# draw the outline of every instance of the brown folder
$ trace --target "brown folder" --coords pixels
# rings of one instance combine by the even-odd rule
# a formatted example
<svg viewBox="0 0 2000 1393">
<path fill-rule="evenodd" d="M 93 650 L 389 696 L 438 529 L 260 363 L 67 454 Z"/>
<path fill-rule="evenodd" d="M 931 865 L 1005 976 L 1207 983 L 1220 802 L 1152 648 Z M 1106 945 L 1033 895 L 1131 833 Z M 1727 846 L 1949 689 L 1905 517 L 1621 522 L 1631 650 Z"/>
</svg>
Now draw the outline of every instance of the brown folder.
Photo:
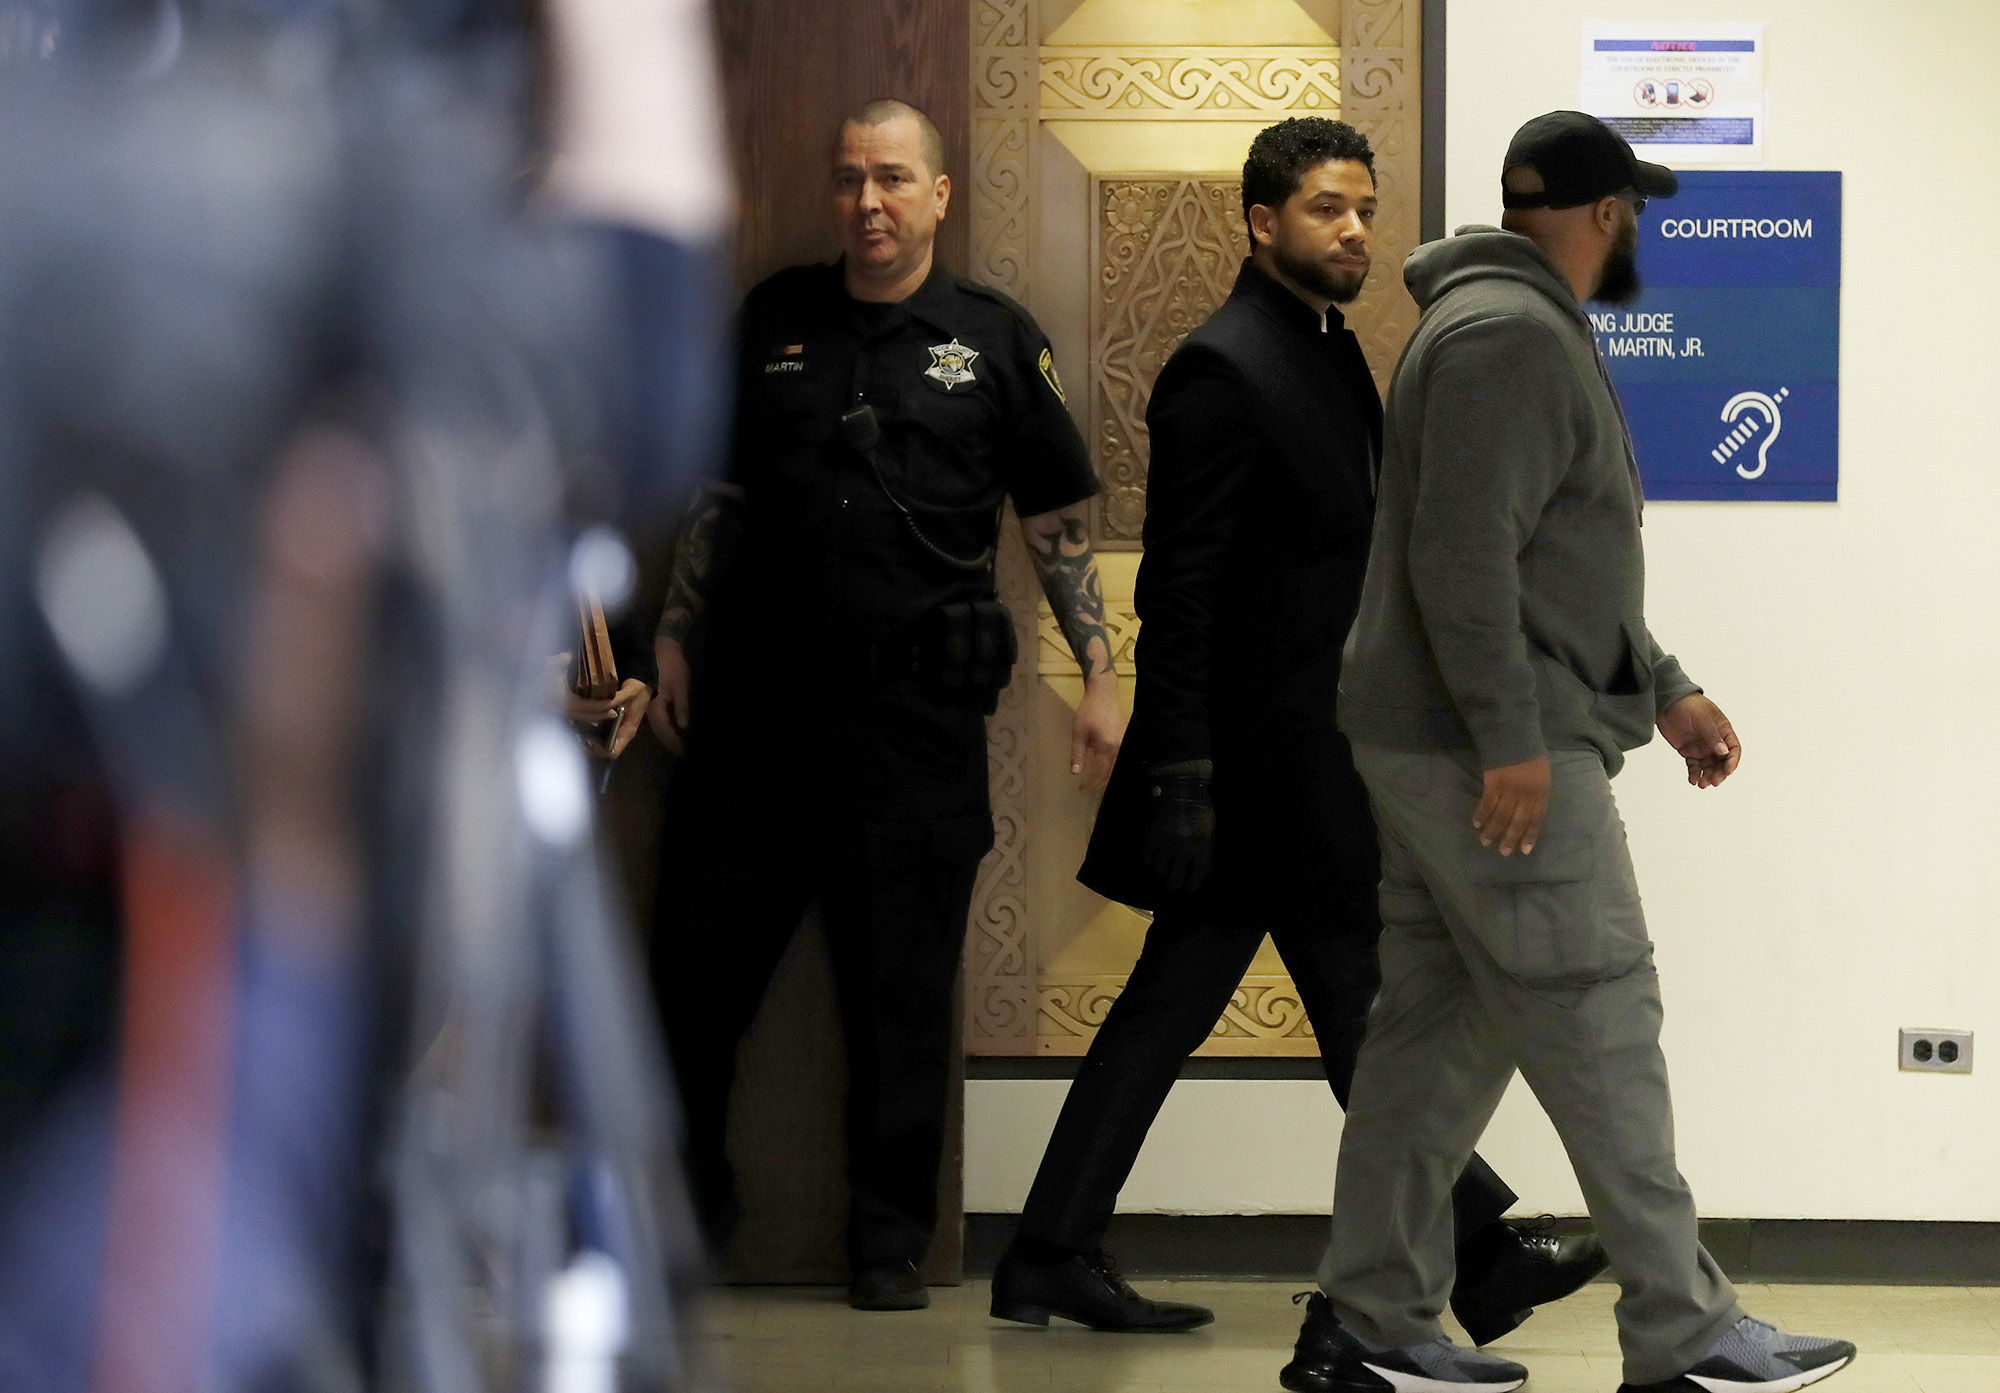
<svg viewBox="0 0 2000 1393">
<path fill-rule="evenodd" d="M 586 590 L 579 595 L 580 640 L 572 670 L 572 688 L 579 696 L 600 700 L 616 695 L 620 684 L 605 617 L 599 598 L 594 591 Z"/>
</svg>

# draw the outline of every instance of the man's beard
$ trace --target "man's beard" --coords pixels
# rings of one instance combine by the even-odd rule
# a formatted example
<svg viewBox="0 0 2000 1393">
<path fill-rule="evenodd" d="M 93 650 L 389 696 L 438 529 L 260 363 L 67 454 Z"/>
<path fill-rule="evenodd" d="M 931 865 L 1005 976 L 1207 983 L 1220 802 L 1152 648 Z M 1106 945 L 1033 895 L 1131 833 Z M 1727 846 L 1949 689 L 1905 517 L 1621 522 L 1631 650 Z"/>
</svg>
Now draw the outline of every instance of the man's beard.
<svg viewBox="0 0 2000 1393">
<path fill-rule="evenodd" d="M 1274 247 L 1274 259 L 1278 269 L 1291 281 L 1311 293 L 1342 305 L 1352 302 L 1360 292 L 1367 273 L 1335 273 L 1318 260 L 1294 257 L 1282 248 Z"/>
<path fill-rule="evenodd" d="M 1629 304 L 1637 298 L 1642 288 L 1642 282 L 1637 266 L 1637 220 L 1627 224 L 1610 252 L 1599 279 L 1598 285 L 1591 298 L 1600 302 L 1617 305 Z"/>
</svg>

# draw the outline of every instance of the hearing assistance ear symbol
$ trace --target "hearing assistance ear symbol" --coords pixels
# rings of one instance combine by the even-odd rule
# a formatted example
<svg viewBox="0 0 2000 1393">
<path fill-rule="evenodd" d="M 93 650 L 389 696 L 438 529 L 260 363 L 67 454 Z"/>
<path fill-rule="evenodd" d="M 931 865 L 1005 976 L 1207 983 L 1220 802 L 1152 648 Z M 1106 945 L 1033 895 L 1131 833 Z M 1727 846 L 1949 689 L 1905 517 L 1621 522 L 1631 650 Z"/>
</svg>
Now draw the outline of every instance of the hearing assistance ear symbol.
<svg viewBox="0 0 2000 1393">
<path fill-rule="evenodd" d="M 1759 412 L 1765 420 L 1761 423 L 1754 418 L 1741 424 L 1711 452 L 1718 463 L 1725 462 L 1757 432 L 1761 424 L 1769 424 L 1770 430 L 1759 443 L 1757 462 L 1754 469 L 1738 462 L 1735 470 L 1745 481 L 1761 478 L 1768 467 L 1768 452 L 1782 431 L 1781 404 L 1789 394 L 1789 388 L 1781 388 L 1775 397 L 1756 391 L 1741 392 L 1728 400 L 1721 412 L 1721 420 L 1729 424 L 1747 412 Z"/>
</svg>

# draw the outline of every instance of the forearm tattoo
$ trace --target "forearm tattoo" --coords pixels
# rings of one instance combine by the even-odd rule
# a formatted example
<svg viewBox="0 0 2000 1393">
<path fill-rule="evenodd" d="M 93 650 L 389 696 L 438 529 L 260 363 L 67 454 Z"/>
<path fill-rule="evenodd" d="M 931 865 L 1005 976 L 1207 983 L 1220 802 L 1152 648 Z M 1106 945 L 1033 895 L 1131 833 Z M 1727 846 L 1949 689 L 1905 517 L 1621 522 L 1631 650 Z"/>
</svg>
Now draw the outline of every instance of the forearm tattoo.
<svg viewBox="0 0 2000 1393">
<path fill-rule="evenodd" d="M 705 609 L 715 577 L 718 537 L 731 511 L 741 506 L 741 491 L 730 484 L 702 484 L 690 504 L 677 536 L 662 613 L 656 635 L 683 644 Z"/>
<path fill-rule="evenodd" d="M 1088 537 L 1087 515 L 1080 507 L 1042 515 L 1024 523 L 1024 532 L 1041 585 L 1086 679 L 1114 671 L 1106 618 L 1102 585 Z"/>
</svg>

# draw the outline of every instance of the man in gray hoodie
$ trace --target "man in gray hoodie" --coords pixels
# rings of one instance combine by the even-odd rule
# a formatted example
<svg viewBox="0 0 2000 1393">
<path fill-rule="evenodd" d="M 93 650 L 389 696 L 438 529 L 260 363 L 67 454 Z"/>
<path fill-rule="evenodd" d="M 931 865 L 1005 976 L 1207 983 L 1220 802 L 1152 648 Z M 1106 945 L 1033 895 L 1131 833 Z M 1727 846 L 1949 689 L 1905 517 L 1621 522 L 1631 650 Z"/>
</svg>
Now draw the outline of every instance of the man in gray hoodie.
<svg viewBox="0 0 2000 1393">
<path fill-rule="evenodd" d="M 1518 1068 L 1559 1132 L 1623 1292 L 1617 1307 L 1627 1393 L 1789 1393 L 1845 1367 L 1856 1351 L 1846 1342 L 1788 1335 L 1743 1314 L 1730 1284 L 1698 1242 L 1695 1204 L 1676 1166 L 1657 974 L 1610 778 L 1656 728 L 1683 757 L 1695 788 L 1716 787 L 1737 769 L 1741 747 L 1728 721 L 1653 638 L 1644 619 L 1640 481 L 1629 433 L 1581 304 L 1636 294 L 1637 214 L 1678 182 L 1591 116 L 1558 111 L 1517 132 L 1503 167 L 1504 230 L 1474 226 L 1412 254 L 1404 277 L 1424 313 L 1391 382 L 1371 557 L 1340 683 L 1339 718 L 1372 801 L 1382 840 L 1382 980 L 1357 1065 L 1340 1152 L 1331 1240 L 1284 1385 L 1298 1391 L 1515 1389 L 1528 1375 L 1523 1365 L 1451 1344 L 1438 1321 L 1452 1283 L 1451 1186 Z"/>
</svg>

